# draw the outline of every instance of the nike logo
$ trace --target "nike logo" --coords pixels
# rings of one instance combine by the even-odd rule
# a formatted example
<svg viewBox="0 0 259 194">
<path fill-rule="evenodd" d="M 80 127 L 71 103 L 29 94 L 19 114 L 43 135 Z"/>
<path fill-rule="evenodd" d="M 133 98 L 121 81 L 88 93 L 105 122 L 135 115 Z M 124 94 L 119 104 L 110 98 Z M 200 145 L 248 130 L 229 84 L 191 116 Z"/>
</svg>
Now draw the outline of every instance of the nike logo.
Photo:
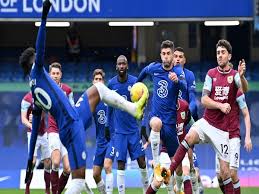
<svg viewBox="0 0 259 194">
<path fill-rule="evenodd" d="M 0 182 L 2 182 L 6 180 L 10 179 L 10 176 L 3 176 L 5 177 L 0 177 Z"/>
<path fill-rule="evenodd" d="M 114 89 L 116 90 L 111 90 L 117 92 L 118 89 Z"/>
<path fill-rule="evenodd" d="M 159 75 L 159 73 L 154 73 L 154 77 L 155 76 Z"/>
</svg>

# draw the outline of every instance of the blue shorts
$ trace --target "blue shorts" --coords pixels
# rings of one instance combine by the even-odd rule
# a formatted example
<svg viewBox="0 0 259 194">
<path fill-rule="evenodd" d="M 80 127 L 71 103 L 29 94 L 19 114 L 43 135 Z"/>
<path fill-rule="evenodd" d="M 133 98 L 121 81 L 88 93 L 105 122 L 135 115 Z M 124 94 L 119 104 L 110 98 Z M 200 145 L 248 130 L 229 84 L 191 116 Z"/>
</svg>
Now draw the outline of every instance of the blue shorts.
<svg viewBox="0 0 259 194">
<path fill-rule="evenodd" d="M 140 137 L 140 135 L 138 131 L 137 132 L 129 134 L 123 134 L 115 133 L 115 142 L 116 156 L 117 160 L 123 161 L 126 162 L 127 160 L 127 151 L 128 151 L 132 161 L 142 156 L 145 156 L 144 148 L 143 147 L 143 143 Z"/>
<path fill-rule="evenodd" d="M 160 135 L 161 133 L 161 139 L 166 147 L 169 157 L 173 157 L 179 145 L 179 144 L 176 131 L 176 125 L 174 124 L 164 124 L 163 122 L 162 127 Z"/>
<path fill-rule="evenodd" d="M 84 92 L 78 100 L 74 107 L 75 107 L 76 111 L 78 112 L 79 116 L 81 119 L 83 123 L 84 127 L 85 130 L 89 128 L 91 126 L 92 122 L 92 115 L 93 117 L 90 107 L 88 97 L 86 92 Z"/>
<path fill-rule="evenodd" d="M 86 156 L 85 137 L 85 132 L 83 124 L 81 120 L 75 120 L 70 126 L 63 130 L 60 130 L 59 135 L 60 135 L 60 139 L 63 144 L 66 148 L 68 152 L 70 166 L 72 170 L 78 169 L 86 166 Z"/>
<path fill-rule="evenodd" d="M 106 158 L 108 158 L 112 160 L 113 161 L 114 161 L 115 153 L 115 148 L 113 146 L 113 141 L 111 138 L 110 142 L 105 145 L 100 145 L 100 147 L 97 143 L 97 147 L 96 150 L 93 164 L 96 166 L 104 167 L 103 166 L 105 157 Z"/>
</svg>

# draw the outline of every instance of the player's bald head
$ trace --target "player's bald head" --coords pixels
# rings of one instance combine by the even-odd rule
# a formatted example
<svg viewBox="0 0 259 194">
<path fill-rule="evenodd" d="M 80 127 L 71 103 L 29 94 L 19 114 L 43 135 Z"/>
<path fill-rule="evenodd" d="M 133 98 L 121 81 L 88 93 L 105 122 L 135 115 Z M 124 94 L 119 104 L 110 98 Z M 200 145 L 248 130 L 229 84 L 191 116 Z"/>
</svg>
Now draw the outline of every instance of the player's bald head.
<svg viewBox="0 0 259 194">
<path fill-rule="evenodd" d="M 123 63 L 128 64 L 128 63 L 127 59 L 125 55 L 121 55 L 117 58 L 117 62 L 116 63 L 118 64 Z"/>
</svg>

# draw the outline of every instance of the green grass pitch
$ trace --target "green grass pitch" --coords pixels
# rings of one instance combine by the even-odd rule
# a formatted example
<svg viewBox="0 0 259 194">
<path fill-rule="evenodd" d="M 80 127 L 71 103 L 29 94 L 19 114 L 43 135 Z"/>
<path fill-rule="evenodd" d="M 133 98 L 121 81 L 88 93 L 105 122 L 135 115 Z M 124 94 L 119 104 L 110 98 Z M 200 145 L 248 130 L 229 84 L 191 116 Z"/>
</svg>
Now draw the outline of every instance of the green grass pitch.
<svg viewBox="0 0 259 194">
<path fill-rule="evenodd" d="M 3 194 L 24 194 L 24 190 L 20 189 L 0 189 L 0 193 Z M 259 188 L 242 188 L 241 191 L 242 194 L 259 194 Z M 126 193 L 129 194 L 142 194 L 142 190 L 137 188 L 131 188 L 127 189 L 126 187 Z M 220 190 L 218 189 L 206 189 L 204 193 L 205 194 L 221 194 Z M 31 194 L 42 194 L 45 192 L 42 190 L 31 190 Z M 158 194 L 167 194 L 166 190 L 164 189 L 160 189 L 162 190 L 159 190 Z M 115 188 L 113 193 L 116 194 L 118 194 L 117 189 Z M 98 191 L 96 190 L 93 191 L 95 192 L 93 193 L 98 194 Z"/>
</svg>

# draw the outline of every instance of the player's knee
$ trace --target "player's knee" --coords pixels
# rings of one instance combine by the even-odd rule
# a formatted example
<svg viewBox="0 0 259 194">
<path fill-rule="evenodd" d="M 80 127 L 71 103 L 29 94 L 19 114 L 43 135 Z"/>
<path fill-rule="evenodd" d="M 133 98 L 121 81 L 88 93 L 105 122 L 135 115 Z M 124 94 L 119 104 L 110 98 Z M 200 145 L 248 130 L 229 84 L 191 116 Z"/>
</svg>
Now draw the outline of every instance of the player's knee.
<svg viewBox="0 0 259 194">
<path fill-rule="evenodd" d="M 231 169 L 230 172 L 231 178 L 233 183 L 235 183 L 239 180 L 238 177 L 237 171 L 233 169 Z"/>
<path fill-rule="evenodd" d="M 228 166 L 227 163 L 225 164 L 220 166 L 220 175 L 223 180 L 228 179 L 226 178 L 230 178 L 230 171 Z"/>
<path fill-rule="evenodd" d="M 186 134 L 185 139 L 187 143 L 188 143 L 190 147 L 199 142 L 199 137 L 196 131 L 195 130 L 191 130 Z"/>
<path fill-rule="evenodd" d="M 138 161 L 139 168 L 143 169 L 147 168 L 146 167 L 145 157 L 139 157 L 137 161 Z"/>
<path fill-rule="evenodd" d="M 70 174 L 71 172 L 71 170 L 69 166 L 65 166 L 67 167 L 63 166 L 64 169 L 63 170 L 66 174 Z"/>
<path fill-rule="evenodd" d="M 105 159 L 104 164 L 104 169 L 106 173 L 106 174 L 110 174 L 112 171 L 112 161 L 108 160 Z"/>
<path fill-rule="evenodd" d="M 93 171 L 93 177 L 96 182 L 99 182 L 101 175 L 99 171 Z"/>
<path fill-rule="evenodd" d="M 156 117 L 152 117 L 150 121 L 150 125 L 151 129 L 157 132 L 161 132 L 160 131 L 162 127 L 162 122 L 160 118 Z"/>
<path fill-rule="evenodd" d="M 125 170 L 125 162 L 123 161 L 118 161 L 118 170 Z"/>
<path fill-rule="evenodd" d="M 50 169 L 51 167 L 51 162 L 50 158 L 46 158 L 48 159 L 44 159 L 44 168 L 46 169 Z"/>
</svg>

